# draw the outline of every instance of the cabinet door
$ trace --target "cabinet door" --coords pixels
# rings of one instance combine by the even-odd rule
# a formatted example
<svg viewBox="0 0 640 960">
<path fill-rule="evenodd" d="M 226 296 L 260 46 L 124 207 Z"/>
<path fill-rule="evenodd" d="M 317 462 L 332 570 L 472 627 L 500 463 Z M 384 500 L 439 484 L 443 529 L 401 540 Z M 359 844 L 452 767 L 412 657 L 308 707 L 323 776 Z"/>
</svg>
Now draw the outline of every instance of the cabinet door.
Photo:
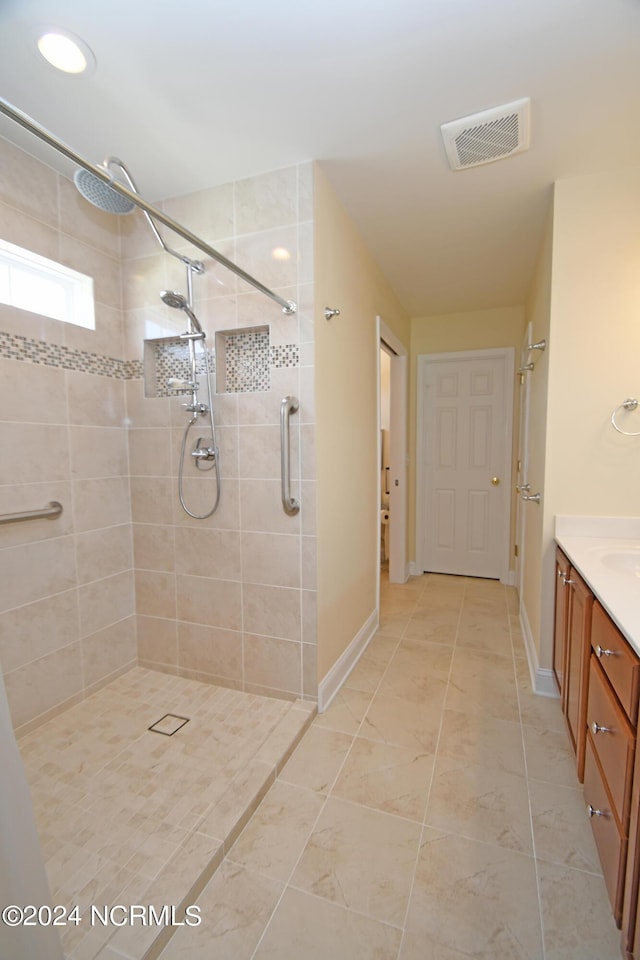
<svg viewBox="0 0 640 960">
<path fill-rule="evenodd" d="M 565 665 L 567 649 L 568 605 L 569 587 L 565 584 L 569 578 L 570 564 L 567 558 L 560 549 L 556 547 L 556 580 L 553 673 L 561 698 L 563 709 L 565 700 L 566 689 L 564 681 Z"/>
<path fill-rule="evenodd" d="M 629 848 L 625 886 L 622 924 L 624 957 L 640 960 L 640 925 L 638 921 L 640 893 L 640 751 L 636 750 L 632 792 L 629 840 Z"/>
<path fill-rule="evenodd" d="M 624 875 L 627 853 L 627 838 L 620 830 L 612 808 L 602 774 L 589 738 L 586 745 L 584 780 L 584 793 L 589 812 L 590 821 L 615 921 L 618 927 L 621 927 L 622 904 L 624 885 Z"/>
<path fill-rule="evenodd" d="M 591 614 L 594 596 L 572 566 L 567 583 L 570 589 L 568 617 L 567 646 L 564 680 L 566 687 L 564 710 L 570 738 L 576 755 L 578 781 L 583 782 L 586 735 L 586 722 L 588 667 L 590 649 L 591 627 Z"/>
</svg>

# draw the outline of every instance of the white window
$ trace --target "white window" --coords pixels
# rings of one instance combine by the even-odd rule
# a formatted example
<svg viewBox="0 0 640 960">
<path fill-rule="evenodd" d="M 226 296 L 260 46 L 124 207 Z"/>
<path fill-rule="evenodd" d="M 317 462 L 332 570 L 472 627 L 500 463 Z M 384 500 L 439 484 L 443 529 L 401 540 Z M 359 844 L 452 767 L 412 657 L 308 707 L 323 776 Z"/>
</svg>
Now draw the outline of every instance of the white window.
<svg viewBox="0 0 640 960">
<path fill-rule="evenodd" d="M 0 239 L 0 302 L 21 309 L 65 322 L 71 323 L 90 329 L 95 329 L 93 279 L 47 258 Z"/>
</svg>

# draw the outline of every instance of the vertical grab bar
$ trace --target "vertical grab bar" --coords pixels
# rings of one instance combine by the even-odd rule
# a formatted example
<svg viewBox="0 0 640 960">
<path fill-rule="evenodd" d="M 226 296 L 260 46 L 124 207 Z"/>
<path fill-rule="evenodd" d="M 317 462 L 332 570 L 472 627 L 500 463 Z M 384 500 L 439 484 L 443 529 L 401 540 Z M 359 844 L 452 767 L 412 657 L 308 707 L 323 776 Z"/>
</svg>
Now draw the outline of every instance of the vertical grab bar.
<svg viewBox="0 0 640 960">
<path fill-rule="evenodd" d="M 291 497 L 290 460 L 290 415 L 298 411 L 299 403 L 295 397 L 287 396 L 281 402 L 280 420 L 281 430 L 281 491 L 283 510 L 289 515 L 296 515 L 300 509 L 300 504 L 295 498 Z"/>
</svg>

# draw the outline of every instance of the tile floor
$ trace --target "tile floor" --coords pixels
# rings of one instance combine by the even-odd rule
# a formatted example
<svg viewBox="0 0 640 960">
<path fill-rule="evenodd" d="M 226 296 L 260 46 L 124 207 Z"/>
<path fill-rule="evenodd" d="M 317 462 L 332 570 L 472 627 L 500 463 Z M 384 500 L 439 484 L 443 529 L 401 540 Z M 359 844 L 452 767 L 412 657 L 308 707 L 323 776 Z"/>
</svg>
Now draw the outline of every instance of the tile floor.
<svg viewBox="0 0 640 960">
<path fill-rule="evenodd" d="M 80 905 L 83 923 L 60 928 L 67 960 L 93 960 L 108 941 L 120 956 L 140 960 L 162 930 L 156 926 L 89 925 L 90 905 L 178 904 L 200 892 L 259 803 L 315 712 L 315 704 L 271 699 L 136 667 L 19 740 L 29 783 L 54 904 Z M 168 711 L 190 719 L 171 737 L 147 730 Z"/>
<path fill-rule="evenodd" d="M 516 591 L 491 581 L 425 575 L 400 586 L 383 583 L 381 628 L 331 707 L 315 720 L 197 902 L 203 918 L 200 927 L 179 927 L 161 956 L 163 960 L 448 960 L 620 960 L 619 936 L 612 919 L 557 701 L 533 696 L 518 623 Z M 107 947 L 99 960 L 119 960 L 121 954 Z"/>
</svg>

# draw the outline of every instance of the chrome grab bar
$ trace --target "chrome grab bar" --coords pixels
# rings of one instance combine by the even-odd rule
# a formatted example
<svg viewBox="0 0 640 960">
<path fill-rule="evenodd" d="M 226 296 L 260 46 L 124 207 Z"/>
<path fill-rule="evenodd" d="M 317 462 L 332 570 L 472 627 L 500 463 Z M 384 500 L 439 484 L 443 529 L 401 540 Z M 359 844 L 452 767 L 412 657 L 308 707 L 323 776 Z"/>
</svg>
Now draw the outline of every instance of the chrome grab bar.
<svg viewBox="0 0 640 960">
<path fill-rule="evenodd" d="M 57 501 L 50 501 L 46 507 L 41 509 L 5 514 L 0 516 L 0 524 L 4 524 L 42 518 L 56 518 L 62 513 L 63 509 L 62 504 Z"/>
<path fill-rule="evenodd" d="M 289 515 L 296 515 L 300 509 L 300 504 L 295 498 L 291 497 L 290 460 L 290 415 L 298 411 L 299 403 L 295 397 L 287 396 L 281 402 L 280 420 L 281 430 L 281 491 L 283 510 Z"/>
</svg>

